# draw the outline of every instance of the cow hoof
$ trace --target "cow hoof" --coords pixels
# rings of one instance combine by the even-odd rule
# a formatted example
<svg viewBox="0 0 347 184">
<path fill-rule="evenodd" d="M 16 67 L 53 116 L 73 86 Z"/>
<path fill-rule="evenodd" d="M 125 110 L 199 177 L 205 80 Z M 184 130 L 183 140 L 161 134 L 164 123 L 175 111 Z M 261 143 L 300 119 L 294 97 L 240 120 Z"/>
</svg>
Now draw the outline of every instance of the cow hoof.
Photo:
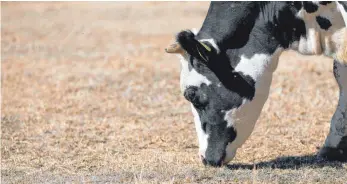
<svg viewBox="0 0 347 184">
<path fill-rule="evenodd" d="M 323 147 L 320 151 L 318 155 L 318 157 L 320 157 L 327 160 L 332 161 L 339 161 L 346 162 L 347 160 L 347 148 L 339 148 Z"/>
</svg>

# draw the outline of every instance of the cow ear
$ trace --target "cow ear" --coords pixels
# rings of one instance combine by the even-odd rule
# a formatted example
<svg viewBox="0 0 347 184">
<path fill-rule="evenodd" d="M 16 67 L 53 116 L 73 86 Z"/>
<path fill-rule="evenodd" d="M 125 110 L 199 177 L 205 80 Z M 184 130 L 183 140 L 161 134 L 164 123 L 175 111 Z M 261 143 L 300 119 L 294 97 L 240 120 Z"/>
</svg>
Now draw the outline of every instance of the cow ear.
<svg viewBox="0 0 347 184">
<path fill-rule="evenodd" d="M 212 46 L 208 45 L 210 44 L 206 42 L 201 42 L 196 39 L 194 33 L 189 30 L 185 30 L 187 31 L 182 31 L 179 33 L 178 33 L 176 38 L 178 43 L 184 51 L 185 51 L 192 56 L 202 61 L 207 63 L 211 57 L 215 52 L 215 51 Z"/>
</svg>

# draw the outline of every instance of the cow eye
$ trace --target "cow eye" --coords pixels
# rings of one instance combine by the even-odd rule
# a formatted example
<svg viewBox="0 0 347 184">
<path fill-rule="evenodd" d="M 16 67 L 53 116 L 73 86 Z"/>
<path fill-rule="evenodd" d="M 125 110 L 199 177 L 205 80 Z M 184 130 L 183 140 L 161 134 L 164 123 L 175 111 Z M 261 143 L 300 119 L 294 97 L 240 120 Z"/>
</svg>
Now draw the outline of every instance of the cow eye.
<svg viewBox="0 0 347 184">
<path fill-rule="evenodd" d="M 200 108 L 206 105 L 207 103 L 207 96 L 199 91 L 197 87 L 193 86 L 189 87 L 184 91 L 184 97 L 189 101 L 196 107 Z"/>
<path fill-rule="evenodd" d="M 188 87 L 184 92 L 184 96 L 188 101 L 192 102 L 198 100 L 196 99 L 197 97 L 197 91 L 198 91 L 197 87 L 191 86 L 192 87 Z"/>
</svg>

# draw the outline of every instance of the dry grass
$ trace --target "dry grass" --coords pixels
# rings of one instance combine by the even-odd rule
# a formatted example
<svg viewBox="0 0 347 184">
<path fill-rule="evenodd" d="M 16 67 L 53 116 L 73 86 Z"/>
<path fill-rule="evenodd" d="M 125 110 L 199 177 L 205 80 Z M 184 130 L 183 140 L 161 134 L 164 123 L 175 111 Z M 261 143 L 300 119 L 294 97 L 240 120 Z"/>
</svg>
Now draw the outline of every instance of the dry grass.
<svg viewBox="0 0 347 184">
<path fill-rule="evenodd" d="M 1 44 L 2 68 L 1 165 L 2 183 L 141 183 L 196 183 L 200 182 L 217 183 L 329 183 L 347 183 L 347 164 L 317 160 L 314 155 L 322 144 L 328 131 L 330 119 L 335 109 L 338 96 L 338 88 L 332 73 L 332 60 L 322 57 L 305 57 L 292 52 L 286 52 L 281 57 L 279 66 L 275 74 L 269 99 L 251 137 L 239 151 L 235 159 L 228 167 L 218 168 L 205 168 L 197 157 L 198 145 L 190 109 L 179 91 L 179 63 L 177 57 L 163 53 L 164 47 L 172 41 L 174 34 L 182 29 L 200 26 L 206 13 L 208 6 L 207 2 L 161 3 L 152 2 L 130 3 L 2 3 Z"/>
</svg>

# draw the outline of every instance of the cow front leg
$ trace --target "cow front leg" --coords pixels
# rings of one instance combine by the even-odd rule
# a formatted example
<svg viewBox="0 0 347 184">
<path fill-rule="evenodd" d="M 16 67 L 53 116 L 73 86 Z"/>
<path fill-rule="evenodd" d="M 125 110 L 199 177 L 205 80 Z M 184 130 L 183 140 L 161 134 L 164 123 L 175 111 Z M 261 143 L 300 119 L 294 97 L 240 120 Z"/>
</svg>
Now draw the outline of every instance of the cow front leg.
<svg viewBox="0 0 347 184">
<path fill-rule="evenodd" d="M 320 151 L 319 156 L 320 156 L 329 160 L 347 161 L 347 62 L 340 62 L 334 59 L 334 75 L 339 86 L 340 93 L 338 105 L 334 114 L 331 121 L 330 130 L 325 142 L 324 147 Z"/>
</svg>

